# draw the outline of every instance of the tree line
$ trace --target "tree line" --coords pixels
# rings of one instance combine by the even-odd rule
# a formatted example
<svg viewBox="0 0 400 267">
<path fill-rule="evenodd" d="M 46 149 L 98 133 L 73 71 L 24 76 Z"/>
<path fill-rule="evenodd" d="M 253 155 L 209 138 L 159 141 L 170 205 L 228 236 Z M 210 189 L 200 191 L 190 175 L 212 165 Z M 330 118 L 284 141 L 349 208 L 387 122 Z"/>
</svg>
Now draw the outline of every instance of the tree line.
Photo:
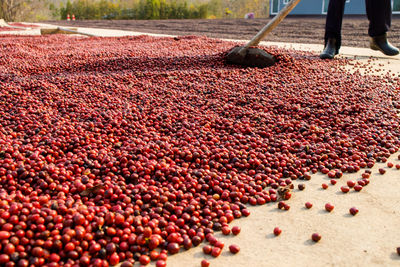
<svg viewBox="0 0 400 267">
<path fill-rule="evenodd" d="M 65 6 L 58 9 L 61 19 L 67 19 L 67 15 L 74 14 L 76 18 L 83 19 L 186 19 L 207 18 L 207 4 L 188 4 L 188 2 L 184 0 L 179 1 L 153 0 L 141 0 L 129 7 L 125 7 L 118 3 L 105 0 L 94 1 L 80 0 L 76 0 L 72 2 L 68 0 Z"/>
<path fill-rule="evenodd" d="M 0 0 L 0 17 L 8 21 L 36 21 L 58 19 L 66 20 L 68 15 L 74 15 L 77 20 L 102 19 L 181 19 L 230 18 L 243 18 L 246 13 L 253 12 L 256 18 L 264 17 L 268 17 L 268 12 L 269 0 L 160 0 L 67 0 L 67 2 L 50 0 Z"/>
</svg>

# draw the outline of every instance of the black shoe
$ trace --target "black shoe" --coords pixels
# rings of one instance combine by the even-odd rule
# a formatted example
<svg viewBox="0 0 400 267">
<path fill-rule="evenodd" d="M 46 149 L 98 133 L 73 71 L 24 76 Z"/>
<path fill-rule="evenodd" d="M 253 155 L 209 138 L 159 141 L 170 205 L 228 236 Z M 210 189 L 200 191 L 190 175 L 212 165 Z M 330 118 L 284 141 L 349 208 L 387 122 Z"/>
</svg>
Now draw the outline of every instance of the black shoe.
<svg viewBox="0 0 400 267">
<path fill-rule="evenodd" d="M 336 39 L 332 38 L 329 38 L 327 41 L 326 45 L 324 49 L 320 55 L 320 58 L 323 59 L 333 59 L 336 54 L 338 54 L 338 52 L 336 48 Z"/>
<path fill-rule="evenodd" d="M 384 34 L 379 36 L 373 37 L 371 37 L 370 44 L 370 48 L 374 50 L 378 50 L 382 52 L 384 54 L 390 56 L 398 55 L 399 53 L 399 49 L 395 47 L 388 42 L 386 33 Z"/>
</svg>

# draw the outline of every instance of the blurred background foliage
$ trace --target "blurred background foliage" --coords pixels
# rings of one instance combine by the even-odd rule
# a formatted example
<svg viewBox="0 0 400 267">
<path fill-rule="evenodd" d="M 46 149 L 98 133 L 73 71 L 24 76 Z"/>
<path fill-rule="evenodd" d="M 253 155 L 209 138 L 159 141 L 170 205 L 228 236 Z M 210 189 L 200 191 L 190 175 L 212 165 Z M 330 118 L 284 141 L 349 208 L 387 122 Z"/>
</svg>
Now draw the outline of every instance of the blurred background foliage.
<svg viewBox="0 0 400 267">
<path fill-rule="evenodd" d="M 269 0 L 0 0 L 0 17 L 8 21 L 36 21 L 60 19 L 61 20 L 66 20 L 68 15 L 74 15 L 77 20 L 102 19 L 111 19 L 115 20 L 122 19 L 202 19 L 229 18 L 244 18 L 245 14 L 252 12 L 256 18 L 263 18 L 268 17 L 269 11 Z"/>
</svg>

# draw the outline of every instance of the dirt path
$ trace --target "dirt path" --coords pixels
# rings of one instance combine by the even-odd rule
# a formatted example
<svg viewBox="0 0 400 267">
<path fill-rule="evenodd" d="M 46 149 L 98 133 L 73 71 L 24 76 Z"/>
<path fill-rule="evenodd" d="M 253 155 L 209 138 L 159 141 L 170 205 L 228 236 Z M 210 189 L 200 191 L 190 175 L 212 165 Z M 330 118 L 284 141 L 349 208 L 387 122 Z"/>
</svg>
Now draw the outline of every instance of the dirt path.
<svg viewBox="0 0 400 267">
<path fill-rule="evenodd" d="M 249 39 L 255 35 L 270 19 L 256 19 L 252 20 L 238 19 L 217 19 L 215 20 L 123 20 L 115 21 L 111 20 L 83 21 L 52 21 L 48 23 L 66 26 L 74 26 L 115 29 L 135 31 L 147 33 L 159 33 L 177 35 L 204 35 L 215 38 L 242 39 Z M 288 17 L 271 33 L 266 38 L 267 41 L 273 41 L 295 43 L 322 43 L 324 33 L 325 17 Z M 347 46 L 368 47 L 368 37 L 367 33 L 368 25 L 368 20 L 363 16 L 345 17 L 343 23 L 343 45 Z M 393 44 L 400 45 L 400 17 L 393 17 L 390 35 L 390 39 Z"/>
</svg>

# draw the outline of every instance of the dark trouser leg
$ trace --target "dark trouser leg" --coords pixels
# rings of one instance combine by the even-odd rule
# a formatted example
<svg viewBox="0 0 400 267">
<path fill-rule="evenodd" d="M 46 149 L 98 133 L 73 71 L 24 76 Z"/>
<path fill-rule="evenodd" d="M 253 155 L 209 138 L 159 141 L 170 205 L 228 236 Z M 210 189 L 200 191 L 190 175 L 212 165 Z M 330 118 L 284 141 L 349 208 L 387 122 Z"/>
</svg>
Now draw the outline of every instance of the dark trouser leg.
<svg viewBox="0 0 400 267">
<path fill-rule="evenodd" d="M 389 29 L 391 25 L 391 12 L 392 14 L 391 5 L 391 0 L 366 0 L 366 10 L 368 19 L 370 23 L 368 33 L 372 37 L 379 36 L 386 33 Z"/>
<path fill-rule="evenodd" d="M 325 34 L 325 46 L 326 44 L 328 39 L 331 38 L 335 38 L 336 40 L 336 47 L 338 52 L 341 45 L 341 31 L 343 15 L 344 14 L 345 2 L 347 0 L 330 0 L 329 3 L 327 15 L 326 19 Z"/>
</svg>

